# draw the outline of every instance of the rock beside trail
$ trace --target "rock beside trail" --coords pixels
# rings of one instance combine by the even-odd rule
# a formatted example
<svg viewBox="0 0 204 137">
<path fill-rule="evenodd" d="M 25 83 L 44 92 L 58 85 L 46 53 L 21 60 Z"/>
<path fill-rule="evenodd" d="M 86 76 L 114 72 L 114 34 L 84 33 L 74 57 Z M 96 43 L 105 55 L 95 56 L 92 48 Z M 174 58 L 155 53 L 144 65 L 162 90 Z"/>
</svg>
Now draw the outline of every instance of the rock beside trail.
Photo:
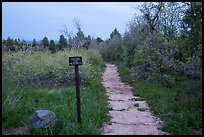
<svg viewBox="0 0 204 137">
<path fill-rule="evenodd" d="M 57 119 L 54 113 L 55 112 L 53 112 L 49 110 L 37 110 L 37 111 L 30 116 L 29 115 L 30 128 L 43 128 L 54 127 L 57 123 Z"/>
</svg>

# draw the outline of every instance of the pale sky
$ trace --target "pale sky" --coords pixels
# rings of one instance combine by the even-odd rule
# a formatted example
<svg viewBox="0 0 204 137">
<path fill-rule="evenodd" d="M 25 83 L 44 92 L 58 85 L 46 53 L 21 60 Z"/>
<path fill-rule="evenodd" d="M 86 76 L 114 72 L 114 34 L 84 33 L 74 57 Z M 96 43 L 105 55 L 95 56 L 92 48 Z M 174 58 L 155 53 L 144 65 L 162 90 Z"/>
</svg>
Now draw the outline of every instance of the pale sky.
<svg viewBox="0 0 204 137">
<path fill-rule="evenodd" d="M 80 21 L 82 30 L 84 32 L 85 36 L 100 37 L 104 40 L 110 37 L 110 33 L 116 28 L 122 35 L 127 28 L 127 24 L 133 17 L 135 13 L 140 14 L 140 12 L 132 7 L 136 7 L 144 2 L 2 2 L 2 38 L 5 39 L 9 36 L 12 38 L 18 38 L 28 40 L 33 40 L 34 37 L 37 40 L 42 40 L 45 36 L 49 39 L 58 40 L 61 33 L 60 31 L 63 27 L 61 26 L 66 25 L 73 36 L 76 34 L 76 29 L 74 25 L 74 19 L 78 19 Z"/>
</svg>

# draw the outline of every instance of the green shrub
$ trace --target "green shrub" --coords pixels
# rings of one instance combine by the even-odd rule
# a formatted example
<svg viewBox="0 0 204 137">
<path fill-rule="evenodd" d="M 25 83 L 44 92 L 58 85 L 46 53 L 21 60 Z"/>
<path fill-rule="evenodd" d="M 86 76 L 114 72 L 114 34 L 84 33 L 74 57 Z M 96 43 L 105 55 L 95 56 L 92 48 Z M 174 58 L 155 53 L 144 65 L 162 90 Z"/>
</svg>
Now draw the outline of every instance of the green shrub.
<svg viewBox="0 0 204 137">
<path fill-rule="evenodd" d="M 163 86 L 169 88 L 171 88 L 176 84 L 175 79 L 173 76 L 168 75 L 164 75 L 161 80 L 162 87 Z"/>
<path fill-rule="evenodd" d="M 81 84 L 88 84 L 89 80 L 94 79 L 94 74 L 98 73 L 103 61 L 102 57 L 98 51 L 94 50 L 79 50 L 77 51 L 67 51 L 63 53 L 59 52 L 54 54 L 48 54 L 41 52 L 34 52 L 34 54 L 25 54 L 22 52 L 13 53 L 8 55 L 3 55 L 2 60 L 2 71 L 3 79 L 7 79 L 7 81 L 14 83 L 19 86 L 25 87 L 26 86 L 41 86 L 52 85 L 53 87 L 61 85 L 69 85 L 74 84 L 74 66 L 69 66 L 68 59 L 71 56 L 82 56 L 83 60 L 83 65 L 79 67 L 79 71 L 81 82 Z"/>
</svg>

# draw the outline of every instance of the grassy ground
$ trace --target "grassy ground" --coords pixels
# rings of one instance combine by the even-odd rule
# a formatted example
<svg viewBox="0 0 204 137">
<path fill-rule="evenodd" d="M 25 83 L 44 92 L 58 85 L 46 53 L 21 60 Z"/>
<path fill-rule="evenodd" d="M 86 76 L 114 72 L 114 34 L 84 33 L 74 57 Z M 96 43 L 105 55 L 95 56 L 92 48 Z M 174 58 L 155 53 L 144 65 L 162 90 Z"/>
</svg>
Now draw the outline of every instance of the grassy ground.
<svg viewBox="0 0 204 137">
<path fill-rule="evenodd" d="M 77 124 L 76 96 L 75 85 L 71 84 L 74 80 L 67 75 L 71 82 L 66 84 L 60 85 L 55 86 L 51 85 L 42 86 L 38 87 L 38 84 L 33 83 L 33 85 L 28 86 L 29 84 L 23 87 L 16 84 L 12 83 L 12 79 L 6 78 L 3 78 L 2 83 L 2 128 L 6 129 L 9 128 L 15 128 L 30 124 L 27 118 L 37 110 L 43 109 L 47 109 L 52 111 L 55 113 L 58 120 L 57 126 L 51 129 L 41 130 L 43 129 L 30 129 L 28 134 L 35 135 L 41 135 L 43 134 L 48 135 L 52 134 L 57 135 L 97 135 L 101 133 L 100 129 L 103 123 L 110 119 L 107 115 L 109 109 L 107 102 L 107 98 L 104 87 L 101 82 L 101 74 L 104 70 L 104 65 L 98 53 L 97 55 L 95 50 L 92 54 L 89 54 L 93 51 L 82 51 L 84 56 L 84 67 L 80 66 L 79 68 L 81 79 L 80 93 L 81 103 L 81 112 L 82 124 Z M 5 56 L 3 62 L 3 67 L 14 74 L 14 76 L 20 73 L 23 74 L 19 69 L 13 71 L 15 65 L 20 65 L 14 62 L 12 63 L 9 62 L 7 57 Z M 43 73 L 39 73 L 40 68 L 34 69 L 28 73 L 31 81 L 33 74 L 37 74 L 40 76 L 45 77 L 47 73 L 43 68 Z M 51 56 L 56 56 L 52 60 L 57 60 L 63 56 L 60 54 L 52 55 L 46 55 L 40 54 L 40 60 L 46 60 L 45 58 L 51 59 Z M 24 59 L 25 61 L 18 62 L 21 64 L 22 70 L 27 70 L 27 64 L 28 60 Z M 67 67 L 68 67 L 68 60 L 65 62 L 66 58 L 57 64 L 56 62 L 49 62 L 50 66 L 60 65 L 61 62 L 66 63 Z M 40 64 L 40 66 L 35 67 L 44 67 L 42 62 L 33 61 L 37 63 L 34 65 Z M 57 70 L 61 76 L 64 73 L 63 70 L 68 71 L 65 69 L 61 69 L 61 71 Z M 14 57 L 19 60 L 20 58 L 14 54 L 13 58 Z M 19 78 L 26 78 L 26 75 L 23 75 Z M 8 74 L 10 77 L 9 72 L 3 74 L 6 76 Z M 48 80 L 54 83 L 59 81 L 52 81 L 50 79 Z M 34 60 L 31 56 L 27 56 L 33 60 Z M 83 82 L 83 79 L 87 80 L 87 82 Z M 50 71 L 54 73 L 54 69 Z M 74 69 L 74 67 L 68 69 Z M 18 72 L 17 74 L 13 72 Z M 63 68 L 65 65 L 63 64 Z"/>
<path fill-rule="evenodd" d="M 153 82 L 149 82 L 144 80 L 137 80 L 132 77 L 130 72 L 122 65 L 118 65 L 118 70 L 121 76 L 123 81 L 129 83 L 133 88 L 134 95 L 140 96 L 149 102 L 150 107 L 154 114 L 159 115 L 164 121 L 164 125 L 162 129 L 163 130 L 175 135 L 181 135 L 202 134 L 202 80 L 191 79 L 183 77 L 175 76 L 175 84 L 172 86 L 167 86 L 169 85 L 164 83 L 160 84 L 157 84 Z"/>
<path fill-rule="evenodd" d="M 103 122 L 107 120 L 107 116 L 106 114 L 108 110 L 106 102 L 106 96 L 104 90 L 99 80 L 95 80 L 93 86 L 85 87 L 81 87 L 80 93 L 81 101 L 81 111 L 82 123 L 80 126 L 77 122 L 76 115 L 77 114 L 76 109 L 76 101 L 75 88 L 49 89 L 10 89 L 12 88 L 6 89 L 5 85 L 3 88 L 4 91 L 11 91 L 7 97 L 3 102 L 2 121 L 2 127 L 4 128 L 15 127 L 19 127 L 24 125 L 28 125 L 28 117 L 37 110 L 42 109 L 48 109 L 54 112 L 58 119 L 58 123 L 56 128 L 52 129 L 52 133 L 48 129 L 47 131 L 35 130 L 30 130 L 30 134 L 63 134 L 69 135 L 74 134 L 84 135 L 89 134 L 100 134 L 100 128 Z"/>
</svg>

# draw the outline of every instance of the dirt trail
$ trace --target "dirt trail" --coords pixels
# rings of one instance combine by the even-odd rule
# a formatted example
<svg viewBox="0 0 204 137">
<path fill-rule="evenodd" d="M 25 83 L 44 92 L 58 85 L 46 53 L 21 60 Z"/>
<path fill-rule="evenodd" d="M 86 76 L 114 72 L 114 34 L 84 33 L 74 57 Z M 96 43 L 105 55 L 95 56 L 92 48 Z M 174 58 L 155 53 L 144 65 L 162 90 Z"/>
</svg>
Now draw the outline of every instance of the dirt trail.
<svg viewBox="0 0 204 137">
<path fill-rule="evenodd" d="M 103 135 L 165 135 L 168 134 L 158 129 L 162 126 L 161 125 L 162 121 L 158 118 L 154 116 L 150 113 L 148 105 L 146 101 L 135 101 L 134 98 L 139 98 L 137 97 L 132 95 L 131 87 L 123 83 L 121 80 L 116 66 L 112 64 L 106 64 L 106 69 L 102 76 L 104 87 L 105 85 L 107 96 L 108 94 L 108 101 L 111 108 L 110 112 L 109 110 L 109 114 L 112 118 L 111 120 L 111 124 L 104 124 L 103 129 L 102 127 L 103 133 Z M 140 108 L 144 110 L 145 111 L 138 110 L 138 108 Z M 134 104 L 138 103 L 139 107 Z"/>
</svg>

